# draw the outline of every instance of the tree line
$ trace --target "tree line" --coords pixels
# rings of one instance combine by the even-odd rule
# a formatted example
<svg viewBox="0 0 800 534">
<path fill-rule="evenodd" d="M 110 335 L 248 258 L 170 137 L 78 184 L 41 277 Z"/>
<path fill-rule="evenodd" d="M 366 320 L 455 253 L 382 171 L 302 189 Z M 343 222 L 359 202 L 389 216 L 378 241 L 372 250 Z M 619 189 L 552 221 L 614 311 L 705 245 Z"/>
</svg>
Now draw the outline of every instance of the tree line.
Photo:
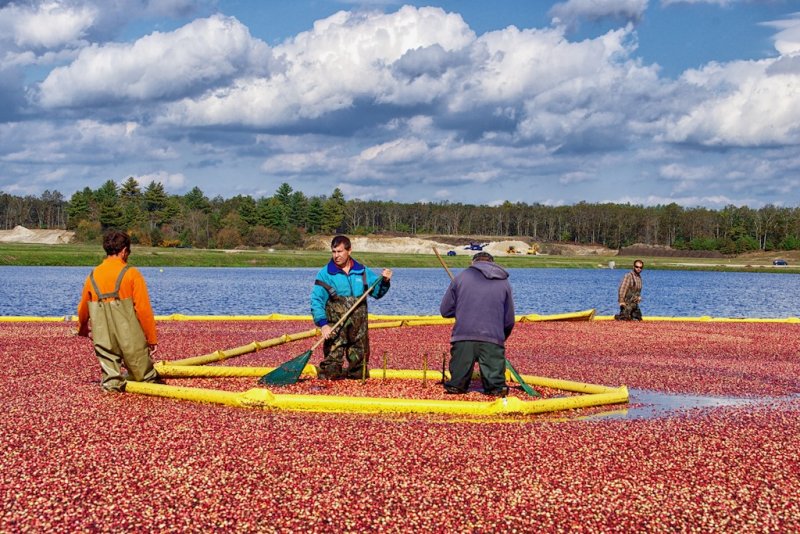
<svg viewBox="0 0 800 534">
<path fill-rule="evenodd" d="M 407 204 L 388 201 L 347 200 L 337 187 L 330 195 L 308 196 L 285 183 L 281 184 L 272 196 L 255 199 L 248 195 L 208 198 L 198 186 L 184 195 L 168 194 L 160 182 L 151 182 L 143 187 L 131 176 L 119 185 L 110 179 L 95 190 L 88 187 L 74 193 L 67 201 L 59 191 L 45 191 L 40 197 L 26 196 L 22 197 L 0 192 L 0 223 L 5 230 L 20 225 L 30 228 L 74 229 L 78 241 L 89 242 L 98 241 L 104 229 L 112 227 L 128 230 L 134 243 L 152 246 L 186 246 L 209 248 L 300 246 L 307 235 L 341 233 L 354 235 L 379 234 L 405 235 L 426 234 L 476 236 L 515 236 L 532 241 L 603 245 L 614 249 L 638 243 L 667 246 L 685 250 L 714 250 L 729 254 L 758 250 L 800 250 L 800 208 L 767 205 L 758 209 L 731 205 L 718 210 L 701 207 L 685 208 L 674 203 L 654 206 L 583 202 L 566 206 L 506 202 L 498 206 L 474 205 L 448 202 Z"/>
</svg>

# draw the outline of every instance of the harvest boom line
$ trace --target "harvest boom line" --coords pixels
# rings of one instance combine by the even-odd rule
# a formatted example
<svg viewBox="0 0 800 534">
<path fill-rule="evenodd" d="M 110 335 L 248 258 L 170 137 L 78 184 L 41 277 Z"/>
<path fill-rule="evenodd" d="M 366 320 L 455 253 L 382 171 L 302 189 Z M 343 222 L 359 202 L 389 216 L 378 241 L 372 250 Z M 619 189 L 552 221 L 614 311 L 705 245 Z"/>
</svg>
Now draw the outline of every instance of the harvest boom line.
<svg viewBox="0 0 800 534">
<path fill-rule="evenodd" d="M 527 375 L 521 378 L 531 384 L 581 394 L 576 396 L 524 401 L 514 397 L 485 401 L 450 401 L 423 399 L 374 398 L 316 395 L 276 394 L 265 388 L 255 388 L 242 392 L 232 392 L 210 389 L 135 382 L 128 382 L 125 392 L 203 402 L 216 403 L 238 407 L 280 410 L 323 412 L 378 413 L 416 413 L 485 416 L 544 413 L 611 404 L 628 403 L 627 386 L 613 387 Z M 192 377 L 256 377 L 264 375 L 275 369 L 267 367 L 206 366 L 209 364 L 291 342 L 318 336 L 321 331 L 314 329 L 285 335 L 235 348 L 169 362 L 160 362 L 155 364 L 160 376 L 169 378 Z M 418 316 L 378 316 L 382 319 L 397 319 L 371 324 L 370 328 L 418 327 L 453 323 L 452 319 Z M 444 379 L 443 373 L 437 371 L 384 369 L 381 376 L 387 379 Z M 517 321 L 528 322 L 546 320 L 591 320 L 594 316 L 594 310 L 556 316 L 520 316 Z M 313 365 L 308 365 L 302 370 L 305 377 L 317 377 L 318 369 Z M 513 378 L 507 369 L 506 380 L 511 382 Z M 376 377 L 376 370 L 370 370 L 368 376 Z"/>
</svg>

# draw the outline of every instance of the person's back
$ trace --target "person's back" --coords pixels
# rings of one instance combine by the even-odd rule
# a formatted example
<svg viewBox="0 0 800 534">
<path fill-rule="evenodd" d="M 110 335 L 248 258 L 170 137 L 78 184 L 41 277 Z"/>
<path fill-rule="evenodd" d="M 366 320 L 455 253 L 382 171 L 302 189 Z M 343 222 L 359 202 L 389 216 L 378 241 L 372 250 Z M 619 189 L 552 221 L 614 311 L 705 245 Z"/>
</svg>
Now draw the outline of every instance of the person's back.
<svg viewBox="0 0 800 534">
<path fill-rule="evenodd" d="M 95 268 L 87 279 L 83 290 L 88 293 L 90 301 L 95 302 L 99 300 L 98 290 L 102 295 L 114 294 L 118 280 L 120 284 L 115 297 L 121 300 L 131 300 L 136 312 L 136 316 L 148 343 L 153 345 L 157 344 L 157 334 L 154 316 L 147 291 L 145 280 L 139 271 L 134 267 L 129 266 L 119 258 L 113 257 L 107 257 L 100 265 Z M 124 269 L 127 269 L 120 281 L 119 277 Z M 92 283 L 92 277 L 96 285 L 96 289 Z"/>
<path fill-rule="evenodd" d="M 444 295 L 440 307 L 442 317 L 455 317 L 456 321 L 451 334 L 450 379 L 443 385 L 446 393 L 461 394 L 467 393 L 475 362 L 479 365 L 484 394 L 506 396 L 508 389 L 505 380 L 505 342 L 514 327 L 514 305 L 507 272 L 493 262 L 493 257 L 487 253 L 481 252 L 474 256 L 472 265 L 454 278 Z"/>
<path fill-rule="evenodd" d="M 155 322 L 144 279 L 138 270 L 127 265 L 127 259 L 130 253 L 130 238 L 123 232 L 113 230 L 106 233 L 103 244 L 108 256 L 86 279 L 78 308 L 78 335 L 89 337 L 91 324 L 92 342 L 101 368 L 103 389 L 114 391 L 124 390 L 126 378 L 121 372 L 121 364 L 126 367 L 130 379 L 138 381 L 158 382 L 158 375 L 153 366 L 151 355 L 156 350 L 157 342 Z"/>
<path fill-rule="evenodd" d="M 452 300 L 448 295 L 442 303 L 440 310 L 443 317 L 454 317 L 458 320 L 452 331 L 451 342 L 468 340 L 488 342 L 503 345 L 514 324 L 514 312 L 513 301 L 507 272 L 497 264 L 486 261 L 477 261 L 458 275 L 454 281 Z"/>
</svg>

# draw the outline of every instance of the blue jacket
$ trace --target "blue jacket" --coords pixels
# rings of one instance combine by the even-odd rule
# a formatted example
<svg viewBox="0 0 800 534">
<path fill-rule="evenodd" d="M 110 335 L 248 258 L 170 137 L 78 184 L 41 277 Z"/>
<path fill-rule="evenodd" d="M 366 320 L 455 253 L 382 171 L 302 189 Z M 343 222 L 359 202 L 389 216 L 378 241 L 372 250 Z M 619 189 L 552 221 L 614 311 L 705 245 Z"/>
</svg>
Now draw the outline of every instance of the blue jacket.
<svg viewBox="0 0 800 534">
<path fill-rule="evenodd" d="M 333 288 L 338 296 L 345 297 L 360 297 L 365 291 L 364 277 L 366 273 L 366 286 L 368 287 L 382 277 L 376 274 L 351 257 L 352 264 L 348 275 L 331 260 L 317 274 L 316 279 Z M 329 324 L 325 309 L 327 303 L 330 297 L 328 291 L 320 285 L 314 285 L 311 294 L 311 310 L 314 323 L 319 327 Z M 378 299 L 384 296 L 390 287 L 390 281 L 384 279 L 371 291 L 371 296 Z"/>
<path fill-rule="evenodd" d="M 455 317 L 456 321 L 451 334 L 451 342 L 466 341 L 476 341 L 487 342 L 502 346 L 511 333 L 515 322 L 513 297 L 507 271 L 493 262 L 478 261 L 457 275 L 447 289 L 440 306 L 440 312 L 443 317 Z"/>
</svg>

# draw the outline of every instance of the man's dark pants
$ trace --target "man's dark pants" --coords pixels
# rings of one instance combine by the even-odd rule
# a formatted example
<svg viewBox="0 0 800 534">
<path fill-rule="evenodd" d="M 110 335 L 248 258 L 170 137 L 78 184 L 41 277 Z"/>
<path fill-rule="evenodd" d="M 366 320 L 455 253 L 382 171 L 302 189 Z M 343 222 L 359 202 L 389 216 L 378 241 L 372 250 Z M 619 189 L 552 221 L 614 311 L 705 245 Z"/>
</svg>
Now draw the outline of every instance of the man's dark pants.
<svg viewBox="0 0 800 534">
<path fill-rule="evenodd" d="M 451 358 L 449 367 L 451 379 L 445 383 L 445 387 L 454 389 L 465 393 L 469 386 L 472 376 L 474 364 L 478 362 L 484 393 L 492 394 L 506 390 L 505 369 L 505 350 L 503 346 L 487 342 L 473 341 L 458 341 L 451 344 Z"/>
<path fill-rule="evenodd" d="M 620 313 L 613 316 L 615 320 L 625 320 L 642 321 L 642 313 L 637 303 L 633 302 L 620 307 Z"/>
</svg>

